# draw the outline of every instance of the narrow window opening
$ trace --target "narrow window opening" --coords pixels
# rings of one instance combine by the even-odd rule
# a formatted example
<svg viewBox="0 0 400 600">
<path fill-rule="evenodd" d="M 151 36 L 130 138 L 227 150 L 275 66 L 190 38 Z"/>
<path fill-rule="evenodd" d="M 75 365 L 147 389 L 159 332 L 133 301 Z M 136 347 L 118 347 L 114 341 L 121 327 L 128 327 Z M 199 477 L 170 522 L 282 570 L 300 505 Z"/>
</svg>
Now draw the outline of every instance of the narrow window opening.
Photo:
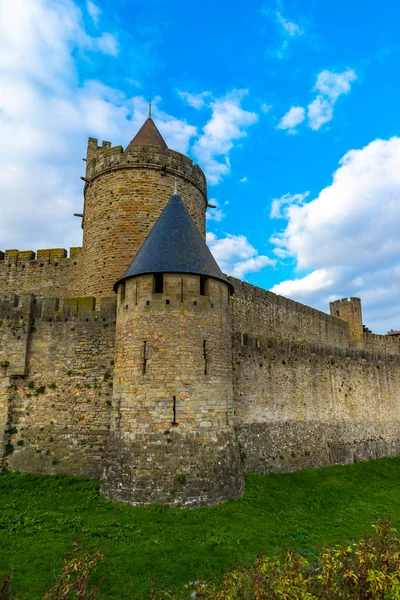
<svg viewBox="0 0 400 600">
<path fill-rule="evenodd" d="M 194 306 L 197 306 L 197 301 L 195 301 L 193 302 Z"/>
<path fill-rule="evenodd" d="M 142 370 L 142 374 L 145 375 L 147 370 L 147 343 L 148 342 L 144 341 L 143 346 L 143 355 Z"/>
<path fill-rule="evenodd" d="M 339 316 L 339 311 L 336 311 L 337 316 Z"/>
<path fill-rule="evenodd" d="M 138 301 L 138 283 L 136 280 L 135 291 L 135 305 L 137 305 Z"/>
<path fill-rule="evenodd" d="M 248 344 L 248 334 L 243 334 L 243 345 L 247 346 Z"/>
<path fill-rule="evenodd" d="M 204 276 L 200 276 L 200 295 L 205 296 L 209 295 L 208 294 L 208 278 Z"/>
<path fill-rule="evenodd" d="M 175 426 L 178 424 L 176 418 L 176 396 L 173 396 L 173 416 L 172 425 Z"/>
<path fill-rule="evenodd" d="M 120 302 L 123 302 L 125 299 L 125 281 L 120 284 Z"/>
<path fill-rule="evenodd" d="M 205 339 L 203 342 L 203 348 L 204 366 L 204 375 L 207 375 L 208 371 L 208 364 L 207 347 L 207 343 Z"/>
<path fill-rule="evenodd" d="M 183 302 L 184 298 L 183 293 L 184 295 L 184 285 L 183 278 L 181 278 L 181 302 Z"/>
<path fill-rule="evenodd" d="M 166 301 L 167 306 L 168 305 L 170 304 L 170 300 L 168 298 Z"/>
<path fill-rule="evenodd" d="M 153 293 L 160 294 L 162 294 L 164 286 L 163 275 L 162 273 L 155 273 L 153 277 Z"/>
</svg>

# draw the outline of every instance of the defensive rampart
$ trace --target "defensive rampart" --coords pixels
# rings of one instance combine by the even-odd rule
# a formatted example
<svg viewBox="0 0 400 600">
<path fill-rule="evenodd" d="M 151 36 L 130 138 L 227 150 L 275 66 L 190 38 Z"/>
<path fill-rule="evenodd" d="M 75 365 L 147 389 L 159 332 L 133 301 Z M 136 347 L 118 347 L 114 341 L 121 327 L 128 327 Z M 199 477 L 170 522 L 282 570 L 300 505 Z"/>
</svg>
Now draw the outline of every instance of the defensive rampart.
<svg viewBox="0 0 400 600">
<path fill-rule="evenodd" d="M 0 253 L 0 289 L 2 293 L 27 294 L 34 294 L 40 296 L 70 297 L 76 295 L 76 285 L 79 280 L 79 272 L 81 257 L 81 247 L 70 248 L 69 258 L 66 250 L 62 248 L 43 249 L 36 252 L 30 251 L 8 250 Z"/>
<path fill-rule="evenodd" d="M 235 293 L 232 299 L 232 314 L 233 332 L 261 339 L 272 337 L 311 342 L 330 345 L 344 348 L 348 348 L 348 324 L 343 320 L 260 288 L 230 277 L 230 282 L 234 285 Z"/>
<path fill-rule="evenodd" d="M 364 333 L 364 347 L 369 350 L 376 352 L 382 352 L 390 354 L 400 355 L 400 336 L 392 336 L 384 335 L 370 334 Z"/>
<path fill-rule="evenodd" d="M 274 339 L 267 339 L 236 333 L 233 351 L 235 409 L 245 471 L 255 473 L 289 471 L 307 467 L 320 467 L 332 464 L 344 464 L 386 456 L 400 454 L 400 357 L 386 354 L 378 354 L 364 350 L 344 349 Z"/>
<path fill-rule="evenodd" d="M 0 295 L 0 452 L 0 461 L 9 468 L 27 472 L 64 473 L 89 477 L 100 476 L 105 445 L 108 437 L 112 390 L 116 298 L 102 298 L 99 310 L 95 310 L 94 298 L 74 298 L 61 301 L 56 298 L 36 298 L 28 295 L 19 297 L 12 295 Z"/>
</svg>

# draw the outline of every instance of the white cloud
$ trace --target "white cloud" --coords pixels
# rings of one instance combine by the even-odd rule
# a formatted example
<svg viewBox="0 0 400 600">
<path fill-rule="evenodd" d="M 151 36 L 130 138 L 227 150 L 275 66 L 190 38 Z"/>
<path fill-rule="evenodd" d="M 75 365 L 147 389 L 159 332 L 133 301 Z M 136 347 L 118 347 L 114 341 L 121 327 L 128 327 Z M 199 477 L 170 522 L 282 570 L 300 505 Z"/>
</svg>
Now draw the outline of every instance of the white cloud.
<svg viewBox="0 0 400 600">
<path fill-rule="evenodd" d="M 305 109 L 300 106 L 292 106 L 287 113 L 283 116 L 281 120 L 277 126 L 278 129 L 288 130 L 289 133 L 296 133 L 296 128 L 299 124 L 303 122 L 305 118 Z"/>
<path fill-rule="evenodd" d="M 0 0 L 0 139 L 8 141 L 0 146 L 0 196 L 3 200 L 0 215 L 0 232 L 1 248 L 37 249 L 43 247 L 75 246 L 81 244 L 81 228 L 73 213 L 82 211 L 83 196 L 80 176 L 85 174 L 81 157 L 85 155 L 88 135 L 126 146 L 147 117 L 147 101 L 141 96 L 128 97 L 121 91 L 94 80 L 85 80 L 79 70 L 82 57 L 87 68 L 87 53 L 97 53 L 93 60 L 112 61 L 118 45 L 116 39 L 107 32 L 100 31 L 94 36 L 90 35 L 85 25 L 85 15 L 73 0 Z M 183 120 L 176 119 L 161 109 L 161 98 L 154 98 L 153 115 L 168 146 L 186 154 L 196 139 L 195 151 L 201 165 L 210 171 L 215 181 L 229 170 L 229 153 L 236 141 L 246 136 L 246 127 L 257 120 L 257 115 L 240 107 L 246 92 L 235 90 L 222 98 L 209 100 L 211 116 L 200 134 L 197 128 Z M 217 218 L 222 219 L 223 211 L 218 208 Z M 139 57 L 138 69 L 143 66 Z"/>
<path fill-rule="evenodd" d="M 299 25 L 284 18 L 281 12 L 277 11 L 276 13 L 276 17 L 283 29 L 290 37 L 298 36 L 299 35 L 303 35 L 304 31 L 301 29 Z"/>
<path fill-rule="evenodd" d="M 332 120 L 334 107 L 337 100 L 341 95 L 350 93 L 351 83 L 357 79 L 355 72 L 351 68 L 339 73 L 327 70 L 325 70 L 319 73 L 313 91 L 318 93 L 314 100 L 308 104 L 307 111 L 308 126 L 315 131 L 319 129 L 326 123 Z M 292 106 L 288 112 L 283 117 L 276 128 L 287 130 L 289 134 L 297 133 L 296 127 L 304 121 L 306 116 L 305 108 L 301 106 Z"/>
<path fill-rule="evenodd" d="M 216 208 L 207 210 L 206 215 L 208 223 L 210 221 L 221 222 L 226 216 L 222 209 L 218 208 L 219 204 L 216 198 L 213 198 L 209 199 L 209 204 L 212 205 L 216 206 Z M 229 203 L 225 200 L 224 205 L 226 205 Z"/>
<path fill-rule="evenodd" d="M 266 114 L 272 109 L 272 105 L 271 105 L 267 103 L 263 103 L 261 106 L 261 111 L 265 114 Z"/>
<path fill-rule="evenodd" d="M 308 105 L 308 124 L 312 130 L 318 130 L 324 124 L 332 120 L 333 116 L 333 105 L 331 101 L 322 97 L 323 96 L 319 95 Z"/>
<path fill-rule="evenodd" d="M 248 178 L 245 176 L 240 179 L 240 183 L 248 183 Z"/>
<path fill-rule="evenodd" d="M 108 33 L 104 33 L 103 35 L 98 38 L 95 38 L 91 49 L 97 50 L 97 49 L 106 54 L 113 56 L 117 56 L 119 52 L 119 47 L 118 43 L 116 39 L 112 34 Z"/>
<path fill-rule="evenodd" d="M 286 208 L 293 204 L 302 205 L 307 197 L 308 197 L 310 192 L 308 191 L 301 194 L 293 194 L 287 193 L 279 198 L 273 198 L 271 205 L 270 218 L 285 218 L 286 214 Z"/>
<path fill-rule="evenodd" d="M 366 324 L 375 331 L 385 332 L 391 327 L 400 329 L 400 301 L 398 291 L 400 287 L 400 239 L 398 233 L 398 225 L 400 218 L 400 137 L 394 137 L 388 140 L 377 139 L 360 150 L 351 150 L 341 159 L 339 167 L 334 174 L 332 184 L 321 191 L 318 197 L 307 203 L 300 201 L 289 204 L 283 213 L 288 222 L 285 230 L 272 238 L 278 256 L 289 256 L 295 259 L 298 269 L 312 271 L 304 277 L 285 281 L 273 288 L 274 292 L 305 300 L 326 311 L 330 300 L 351 295 L 360 296 L 363 301 Z"/>
<path fill-rule="evenodd" d="M 79 245 L 81 238 L 79 222 L 72 214 L 82 210 L 82 183 L 79 177 L 84 174 L 81 158 L 85 153 L 88 135 L 127 144 L 147 115 L 147 104 L 142 97 L 127 98 L 120 90 L 110 88 L 98 81 L 79 82 L 78 64 L 74 56 L 83 52 L 114 53 L 111 37 L 106 32 L 92 38 L 86 31 L 82 13 L 72 0 L 0 0 L 0 138 L 8 141 L 0 146 L 0 195 L 3 200 L 0 216 L 0 232 L 1 248 L 36 249 L 42 247 Z M 156 105 L 157 122 L 168 143 L 177 150 L 186 151 L 190 139 L 197 134 L 197 129 L 164 113 Z"/>
<path fill-rule="evenodd" d="M 257 250 L 250 244 L 244 235 L 236 235 L 228 234 L 223 238 L 219 238 L 213 233 L 207 233 L 207 242 L 213 255 L 218 263 L 223 272 L 238 278 L 243 279 L 247 273 L 257 272 L 268 266 L 274 266 L 277 261 L 266 256 L 259 255 Z"/>
<path fill-rule="evenodd" d="M 190 93 L 182 91 L 178 91 L 178 95 L 190 106 L 198 110 L 208 105 L 208 103 L 212 95 L 211 92 L 206 91 L 201 93 L 195 94 Z"/>
<path fill-rule="evenodd" d="M 95 25 L 98 25 L 101 13 L 100 9 L 95 3 L 90 0 L 86 0 L 86 8 L 92 20 Z"/>
<path fill-rule="evenodd" d="M 212 185 L 218 183 L 224 175 L 228 174 L 230 170 L 229 153 L 233 147 L 235 141 L 247 136 L 246 128 L 258 121 L 257 113 L 247 111 L 240 106 L 248 91 L 234 89 L 223 97 L 211 100 L 210 107 L 212 112 L 211 117 L 204 127 L 202 133 L 193 146 L 193 154 L 197 158 L 207 174 L 208 182 Z"/>
<path fill-rule="evenodd" d="M 351 88 L 351 83 L 358 78 L 353 70 L 349 69 L 341 73 L 337 73 L 327 70 L 322 71 L 317 77 L 316 83 L 313 90 L 319 92 L 317 96 L 308 106 L 308 124 L 312 130 L 318 130 L 324 124 L 332 120 L 333 114 L 333 109 L 336 102 L 340 95 L 348 94 Z"/>
<path fill-rule="evenodd" d="M 284 13 L 284 8 L 282 0 L 269 0 L 268 4 L 264 5 L 261 11 L 276 27 L 279 41 L 279 47 L 270 52 L 271 55 L 280 59 L 284 58 L 289 48 L 289 39 L 299 37 L 305 33 L 303 28 L 298 24 L 292 20 L 289 20 Z"/>
<path fill-rule="evenodd" d="M 327 289 L 329 290 L 334 282 L 334 280 L 327 269 L 318 269 L 304 277 L 291 280 L 287 280 L 274 286 L 271 290 L 274 293 L 288 297 L 296 296 L 296 299 L 307 298 L 312 294 L 321 294 L 322 291 Z"/>
<path fill-rule="evenodd" d="M 337 73 L 327 70 L 322 71 L 318 74 L 316 83 L 313 89 L 334 102 L 340 95 L 349 93 L 351 88 L 350 84 L 357 79 L 355 72 L 351 68 L 341 73 Z"/>
</svg>

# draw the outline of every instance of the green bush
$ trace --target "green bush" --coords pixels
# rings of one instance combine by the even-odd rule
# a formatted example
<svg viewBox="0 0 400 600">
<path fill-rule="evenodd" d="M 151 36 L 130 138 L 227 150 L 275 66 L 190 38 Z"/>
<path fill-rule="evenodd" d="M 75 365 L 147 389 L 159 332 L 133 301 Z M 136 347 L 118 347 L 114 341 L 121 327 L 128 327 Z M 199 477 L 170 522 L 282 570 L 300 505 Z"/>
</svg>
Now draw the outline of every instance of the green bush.
<svg viewBox="0 0 400 600">
<path fill-rule="evenodd" d="M 400 539 L 396 531 L 388 521 L 379 521 L 373 525 L 375 534 L 364 537 L 358 542 L 333 546 L 321 550 L 311 557 L 302 555 L 298 550 L 289 550 L 284 554 L 272 556 L 263 555 L 258 558 L 252 568 L 242 568 L 226 573 L 221 586 L 209 585 L 203 582 L 195 586 L 194 597 L 204 600 L 320 600 L 324 599 L 341 600 L 400 600 Z M 165 599 L 178 597 L 164 594 Z"/>
</svg>

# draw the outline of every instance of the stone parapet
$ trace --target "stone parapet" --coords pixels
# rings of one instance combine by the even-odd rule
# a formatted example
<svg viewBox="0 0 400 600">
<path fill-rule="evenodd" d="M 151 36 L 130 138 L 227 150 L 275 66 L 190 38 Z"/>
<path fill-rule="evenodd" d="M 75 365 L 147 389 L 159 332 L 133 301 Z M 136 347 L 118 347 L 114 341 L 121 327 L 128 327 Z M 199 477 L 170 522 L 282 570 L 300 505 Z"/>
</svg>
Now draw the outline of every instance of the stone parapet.
<svg viewBox="0 0 400 600">
<path fill-rule="evenodd" d="M 121 146 L 111 147 L 110 142 L 103 142 L 102 146 L 98 146 L 96 138 L 89 138 L 87 157 L 86 179 L 88 183 L 102 173 L 117 169 L 134 169 L 138 168 L 155 169 L 186 179 L 198 188 L 206 197 L 206 179 L 202 170 L 188 157 L 180 153 L 170 149 L 163 151 L 157 146 L 141 145 L 132 146 L 125 152 Z"/>
<path fill-rule="evenodd" d="M 36 251 L 11 249 L 0 253 L 0 293 L 29 294 L 63 297 L 73 295 L 77 292 L 76 287 L 80 280 L 81 247 L 72 247 L 69 252 L 69 257 L 66 249 L 60 248 L 41 249 Z"/>
<path fill-rule="evenodd" d="M 234 287 L 235 293 L 232 298 L 232 317 L 233 331 L 255 336 L 285 338 L 289 339 L 329 345 L 345 348 L 349 346 L 348 323 L 336 317 L 258 287 L 231 277 L 228 278 Z"/>
</svg>

